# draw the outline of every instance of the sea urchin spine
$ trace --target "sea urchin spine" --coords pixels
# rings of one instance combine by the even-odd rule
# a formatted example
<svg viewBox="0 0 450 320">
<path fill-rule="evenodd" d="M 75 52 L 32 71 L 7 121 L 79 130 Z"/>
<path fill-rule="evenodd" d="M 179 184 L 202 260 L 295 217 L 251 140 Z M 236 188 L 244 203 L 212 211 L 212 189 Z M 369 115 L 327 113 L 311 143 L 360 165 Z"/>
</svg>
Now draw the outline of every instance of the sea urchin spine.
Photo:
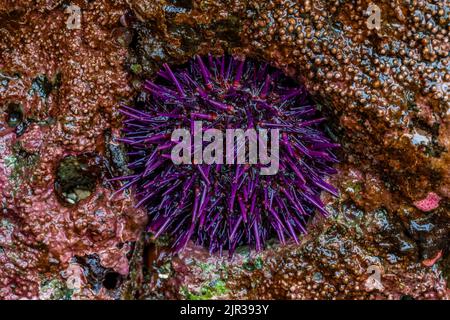
<svg viewBox="0 0 450 320">
<path fill-rule="evenodd" d="M 123 105 L 120 110 L 125 117 L 122 142 L 128 145 L 130 162 L 128 167 L 134 171 L 133 175 L 114 178 L 125 182 L 118 192 L 133 186 L 137 207 L 143 206 L 147 209 L 150 220 L 148 228 L 157 237 L 165 232 L 172 237 L 174 251 L 180 251 L 190 239 L 201 245 L 208 246 L 211 252 L 227 249 L 232 253 L 239 244 L 251 244 L 261 251 L 265 240 L 276 234 L 282 243 L 292 238 L 297 243 L 299 234 L 306 233 L 306 223 L 316 210 L 326 217 L 327 213 L 320 198 L 322 189 L 336 195 L 338 191 L 323 178 L 336 172 L 331 166 L 337 160 L 331 150 L 339 146 L 328 139 L 320 129 L 319 123 L 325 119 L 316 117 L 316 109 L 309 97 L 304 86 L 300 86 L 277 70 L 265 64 L 261 65 L 253 61 L 241 61 L 227 56 L 202 58 L 198 56 L 186 65 L 173 70 L 166 64 L 159 72 L 156 80 L 144 82 L 144 91 L 149 94 L 143 105 L 132 107 Z M 187 164 L 175 165 L 169 156 L 175 143 L 171 139 L 171 133 L 178 128 L 192 128 L 194 120 L 202 120 L 207 127 L 224 131 L 230 128 L 276 128 L 280 129 L 279 171 L 276 175 L 264 176 L 259 174 L 260 164 L 238 164 L 234 165 L 214 164 Z"/>
</svg>

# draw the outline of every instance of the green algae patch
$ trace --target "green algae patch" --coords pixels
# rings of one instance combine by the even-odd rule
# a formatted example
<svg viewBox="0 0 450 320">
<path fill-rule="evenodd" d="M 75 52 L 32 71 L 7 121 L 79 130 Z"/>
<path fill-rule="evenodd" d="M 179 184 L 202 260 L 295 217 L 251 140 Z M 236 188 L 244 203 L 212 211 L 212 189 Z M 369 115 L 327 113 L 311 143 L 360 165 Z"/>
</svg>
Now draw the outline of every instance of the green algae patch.
<svg viewBox="0 0 450 320">
<path fill-rule="evenodd" d="M 207 300 L 221 296 L 226 294 L 229 290 L 226 285 L 225 281 L 221 280 L 222 279 L 218 279 L 212 281 L 209 283 L 202 286 L 198 292 L 191 291 L 186 287 L 182 287 L 179 292 L 188 300 Z"/>
<path fill-rule="evenodd" d="M 39 155 L 35 154 L 28 153 L 22 149 L 20 143 L 14 144 L 12 149 L 13 153 L 5 157 L 4 160 L 5 166 L 11 170 L 9 177 L 10 182 L 13 187 L 13 195 L 15 195 L 19 189 L 20 185 L 23 183 L 24 179 L 33 179 L 33 175 L 28 175 L 27 173 L 31 168 L 35 167 L 39 160 Z"/>
<path fill-rule="evenodd" d="M 66 283 L 58 279 L 44 279 L 41 283 L 39 290 L 39 298 L 47 300 L 71 300 L 74 290 L 67 287 Z"/>
<path fill-rule="evenodd" d="M 256 270 L 260 270 L 263 268 L 264 264 L 263 258 L 259 256 L 253 259 L 247 259 L 242 265 L 244 269 L 251 272 Z"/>
</svg>

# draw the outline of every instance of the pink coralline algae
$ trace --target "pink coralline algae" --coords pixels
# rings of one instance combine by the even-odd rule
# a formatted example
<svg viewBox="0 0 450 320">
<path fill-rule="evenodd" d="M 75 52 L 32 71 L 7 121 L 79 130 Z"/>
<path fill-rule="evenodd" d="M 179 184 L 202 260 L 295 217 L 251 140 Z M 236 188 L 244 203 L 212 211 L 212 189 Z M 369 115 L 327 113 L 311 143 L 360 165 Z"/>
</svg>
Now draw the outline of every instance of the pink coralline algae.
<svg viewBox="0 0 450 320">
<path fill-rule="evenodd" d="M 172 70 L 166 63 L 155 81 L 146 81 L 143 88 L 151 94 L 143 106 L 123 106 L 121 112 L 125 116 L 122 142 L 128 145 L 130 161 L 128 166 L 135 174 L 112 179 L 126 181 L 118 192 L 132 186 L 136 196 L 136 207 L 145 206 L 150 217 L 149 229 L 157 237 L 165 233 L 173 237 L 173 250 L 182 250 L 190 239 L 209 248 L 211 252 L 228 249 L 232 253 L 238 245 L 249 244 L 260 250 L 264 247 L 264 241 L 276 234 L 282 243 L 291 238 L 297 243 L 299 234 L 306 233 L 306 223 L 316 210 L 324 216 L 328 215 L 320 196 L 322 189 L 337 196 L 338 190 L 323 180 L 336 171 L 330 166 L 338 160 L 331 150 L 340 146 L 328 139 L 322 131 L 320 125 L 325 119 L 317 116 L 317 111 L 304 86 L 297 84 L 278 70 L 267 65 L 248 60 L 238 60 L 230 56 L 214 57 L 210 55 L 205 58 L 197 57 L 184 66 Z M 171 134 L 175 128 L 190 128 L 192 133 L 195 120 L 202 120 L 206 126 L 224 131 L 228 129 L 243 129 L 278 128 L 280 133 L 279 172 L 275 175 L 260 175 L 261 164 L 187 164 L 175 165 L 171 159 L 171 151 L 174 143 L 171 139 Z"/>
<path fill-rule="evenodd" d="M 439 203 L 441 199 L 437 194 L 433 192 L 429 192 L 425 198 L 421 200 L 415 201 L 414 204 L 418 209 L 424 212 L 428 212 L 433 210 L 439 207 Z"/>
</svg>

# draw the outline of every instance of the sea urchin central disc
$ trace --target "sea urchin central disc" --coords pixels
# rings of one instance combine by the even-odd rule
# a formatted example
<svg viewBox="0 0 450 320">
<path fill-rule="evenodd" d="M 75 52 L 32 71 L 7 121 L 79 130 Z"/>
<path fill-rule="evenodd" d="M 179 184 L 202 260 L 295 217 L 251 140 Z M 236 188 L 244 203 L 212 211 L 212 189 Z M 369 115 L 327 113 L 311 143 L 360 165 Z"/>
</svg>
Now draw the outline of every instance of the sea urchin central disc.
<svg viewBox="0 0 450 320">
<path fill-rule="evenodd" d="M 129 168 L 134 171 L 133 175 L 114 178 L 125 182 L 118 192 L 133 186 L 137 207 L 142 206 L 146 208 L 150 218 L 149 229 L 157 237 L 164 233 L 172 237 L 174 251 L 184 249 L 189 239 L 208 247 L 212 251 L 228 249 L 232 253 L 239 244 L 250 244 L 261 250 L 266 239 L 276 234 L 283 244 L 288 238 L 298 242 L 298 235 L 306 232 L 306 223 L 316 210 L 326 216 L 326 211 L 319 194 L 323 189 L 337 196 L 337 190 L 324 181 L 324 177 L 336 172 L 331 166 L 337 159 L 330 150 L 339 146 L 329 140 L 320 129 L 319 123 L 325 119 L 316 116 L 316 108 L 308 96 L 305 87 L 297 84 L 281 72 L 267 65 L 248 60 L 244 62 L 227 56 L 202 58 L 198 56 L 185 66 L 172 70 L 167 64 L 159 71 L 156 81 L 145 81 L 144 90 L 149 94 L 143 104 L 121 107 L 121 112 L 125 117 L 122 142 L 129 146 Z M 221 130 L 275 128 L 279 129 L 279 172 L 274 175 L 260 175 L 261 164 L 174 164 L 171 158 L 171 151 L 176 143 L 170 138 L 174 130 L 180 128 L 193 128 L 193 122 L 201 119 L 204 126 Z"/>
</svg>

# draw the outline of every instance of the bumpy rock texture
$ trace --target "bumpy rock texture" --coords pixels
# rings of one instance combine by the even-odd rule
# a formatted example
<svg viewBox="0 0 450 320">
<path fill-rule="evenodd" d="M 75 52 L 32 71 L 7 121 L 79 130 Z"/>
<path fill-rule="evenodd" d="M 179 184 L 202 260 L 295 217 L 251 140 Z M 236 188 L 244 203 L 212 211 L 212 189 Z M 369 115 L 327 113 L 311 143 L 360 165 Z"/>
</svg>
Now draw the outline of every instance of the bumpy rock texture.
<svg viewBox="0 0 450 320">
<path fill-rule="evenodd" d="M 449 156 L 450 8 L 444 1 L 330 1 L 173 0 L 73 2 L 82 9 L 81 29 L 66 28 L 68 2 L 61 1 L 2 1 L 0 6 L 0 189 L 2 204 L 0 215 L 0 298 L 185 298 L 196 299 L 220 297 L 233 298 L 448 298 L 450 212 L 449 207 L 450 185 Z M 340 187 L 341 199 L 324 198 L 333 214 L 333 219 L 313 221 L 301 245 L 282 247 L 275 243 L 260 255 L 247 255 L 245 249 L 231 261 L 207 254 L 203 248 L 191 246 L 183 254 L 171 257 L 162 241 L 154 242 L 149 235 L 142 232 L 146 223 L 145 213 L 134 209 L 129 194 L 111 199 L 112 188 L 106 181 L 111 175 L 126 174 L 123 146 L 115 141 L 121 125 L 117 110 L 119 101 L 131 99 L 142 78 L 151 77 L 163 62 L 184 63 L 195 54 L 225 52 L 268 61 L 305 84 L 329 119 L 327 130 L 343 147 L 333 184 Z M 377 3 L 381 11 L 381 29 L 369 29 L 366 24 L 369 2 Z"/>
</svg>

